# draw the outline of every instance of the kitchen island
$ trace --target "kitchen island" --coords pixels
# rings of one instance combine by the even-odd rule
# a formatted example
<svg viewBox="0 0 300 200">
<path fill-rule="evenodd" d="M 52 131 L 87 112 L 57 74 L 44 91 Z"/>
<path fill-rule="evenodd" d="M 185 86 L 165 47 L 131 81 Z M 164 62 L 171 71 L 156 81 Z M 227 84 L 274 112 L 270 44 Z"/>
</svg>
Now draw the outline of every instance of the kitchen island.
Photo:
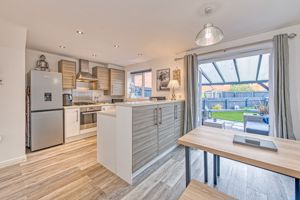
<svg viewBox="0 0 300 200">
<path fill-rule="evenodd" d="M 132 184 L 135 177 L 168 153 L 174 149 L 177 145 L 176 141 L 183 133 L 184 103 L 183 99 L 176 101 L 159 101 L 155 102 L 151 101 L 138 102 L 118 103 L 115 111 L 104 111 L 98 112 L 97 145 L 97 152 L 98 162 L 107 168 L 130 184 Z"/>
</svg>

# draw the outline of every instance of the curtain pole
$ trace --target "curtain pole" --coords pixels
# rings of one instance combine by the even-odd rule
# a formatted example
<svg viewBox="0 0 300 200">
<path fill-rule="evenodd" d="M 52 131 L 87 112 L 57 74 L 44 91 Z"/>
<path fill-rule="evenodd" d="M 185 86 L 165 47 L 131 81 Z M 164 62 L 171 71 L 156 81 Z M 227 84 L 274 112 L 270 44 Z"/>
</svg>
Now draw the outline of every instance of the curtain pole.
<svg viewBox="0 0 300 200">
<path fill-rule="evenodd" d="M 269 40 L 265 40 L 257 42 L 247 44 L 233 47 L 222 49 L 217 50 L 204 53 L 198 54 L 195 55 L 200 56 L 201 56 L 210 54 L 220 52 L 225 52 L 229 50 L 232 50 L 240 48 L 245 47 L 252 45 L 258 44 L 266 42 L 270 42 L 274 39 L 267 39 Z M 289 34 L 288 38 L 291 39 L 295 38 L 297 35 L 296 33 L 292 33 L 290 34 Z M 202 48 L 200 47 L 201 48 L 195 48 L 190 50 L 184 51 L 187 52 L 192 51 Z M 184 57 L 181 57 L 173 59 L 176 61 L 184 59 L 182 58 Z"/>
</svg>

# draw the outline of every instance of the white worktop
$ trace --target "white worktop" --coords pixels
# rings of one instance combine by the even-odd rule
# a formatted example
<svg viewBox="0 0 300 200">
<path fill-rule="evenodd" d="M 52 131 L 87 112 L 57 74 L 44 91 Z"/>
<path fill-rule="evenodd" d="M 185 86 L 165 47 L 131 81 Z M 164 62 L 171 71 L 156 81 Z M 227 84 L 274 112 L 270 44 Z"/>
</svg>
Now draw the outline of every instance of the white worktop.
<svg viewBox="0 0 300 200">
<path fill-rule="evenodd" d="M 116 110 L 114 109 L 110 110 L 100 111 L 97 113 L 100 115 L 104 115 L 109 116 L 116 117 Z"/>
<path fill-rule="evenodd" d="M 89 107 L 102 106 L 115 106 L 115 104 L 109 103 L 96 103 L 98 104 L 83 105 L 76 105 L 68 106 L 64 106 L 64 109 L 68 109 L 83 108 Z"/>
<path fill-rule="evenodd" d="M 143 101 L 133 102 L 129 102 L 115 103 L 116 106 L 131 107 L 146 106 L 153 105 L 157 105 L 171 103 L 181 102 L 185 100 L 180 99 L 182 100 L 170 100 L 154 101 Z"/>
</svg>

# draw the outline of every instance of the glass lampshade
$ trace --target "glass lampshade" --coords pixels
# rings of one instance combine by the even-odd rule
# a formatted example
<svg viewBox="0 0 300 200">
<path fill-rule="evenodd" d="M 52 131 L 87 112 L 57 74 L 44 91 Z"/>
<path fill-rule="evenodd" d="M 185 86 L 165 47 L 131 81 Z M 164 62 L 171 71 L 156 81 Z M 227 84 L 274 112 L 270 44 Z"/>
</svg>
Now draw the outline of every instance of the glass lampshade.
<svg viewBox="0 0 300 200">
<path fill-rule="evenodd" d="M 196 39 L 195 41 L 198 46 L 209 46 L 218 43 L 222 40 L 224 36 L 222 31 L 217 27 L 212 24 L 209 23 L 203 26 L 205 27 L 197 34 Z"/>
<path fill-rule="evenodd" d="M 180 87 L 179 84 L 178 80 L 170 80 L 168 86 L 168 88 L 174 89 L 173 88 L 175 89 Z"/>
</svg>

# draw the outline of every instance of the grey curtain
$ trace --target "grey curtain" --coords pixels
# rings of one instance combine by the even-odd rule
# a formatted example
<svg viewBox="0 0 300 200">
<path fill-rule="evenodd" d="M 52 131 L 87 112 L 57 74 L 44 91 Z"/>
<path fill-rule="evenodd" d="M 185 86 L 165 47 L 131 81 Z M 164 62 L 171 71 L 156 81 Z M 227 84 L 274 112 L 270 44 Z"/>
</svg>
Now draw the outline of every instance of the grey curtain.
<svg viewBox="0 0 300 200">
<path fill-rule="evenodd" d="M 198 63 L 198 59 L 196 54 L 192 54 L 194 55 L 188 55 L 184 56 L 184 64 L 185 86 L 185 109 L 184 128 L 184 132 L 185 134 L 194 129 L 200 125 L 199 123 L 201 118 L 200 106 L 201 102 L 200 95 L 200 89 L 201 77 L 199 73 Z"/>
<path fill-rule="evenodd" d="M 293 131 L 293 126 L 292 121 L 290 101 L 289 84 L 289 56 L 288 35 L 283 33 L 282 35 L 278 35 L 273 37 L 273 42 L 274 50 L 273 48 L 274 62 L 274 101 L 275 123 L 275 128 L 276 136 L 281 138 L 290 139 L 295 139 Z"/>
</svg>

